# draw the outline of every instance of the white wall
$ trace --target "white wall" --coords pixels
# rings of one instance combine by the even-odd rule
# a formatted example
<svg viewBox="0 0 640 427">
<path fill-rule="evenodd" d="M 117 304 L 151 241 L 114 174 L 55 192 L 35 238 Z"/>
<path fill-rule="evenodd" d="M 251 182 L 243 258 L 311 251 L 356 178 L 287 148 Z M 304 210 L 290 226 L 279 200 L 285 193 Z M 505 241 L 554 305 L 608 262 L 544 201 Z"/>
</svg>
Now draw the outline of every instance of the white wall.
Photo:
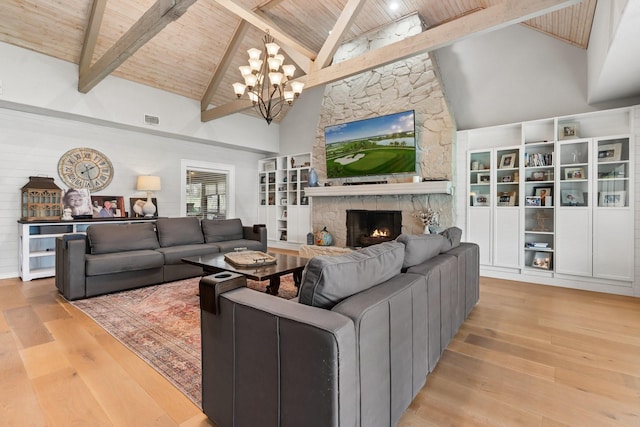
<svg viewBox="0 0 640 427">
<path fill-rule="evenodd" d="M 73 117 L 79 120 L 105 123 L 111 126 L 123 127 L 185 139 L 266 153 L 278 152 L 279 125 L 274 123 L 268 126 L 264 120 L 239 114 L 204 123 L 200 119 L 200 101 L 187 98 L 115 77 L 108 76 L 87 94 L 78 92 L 78 65 L 0 42 L 0 79 L 2 83 L 2 93 L 0 97 L 0 107 L 28 110 L 35 107 L 43 113 Z M 143 123 L 145 113 L 160 117 L 160 124 L 156 126 Z"/>
<path fill-rule="evenodd" d="M 292 108 L 281 122 L 280 131 L 280 155 L 287 155 L 307 152 L 311 152 L 312 147 L 315 142 L 319 117 L 324 95 L 325 86 L 321 85 L 308 90 L 304 90 Z"/>
<path fill-rule="evenodd" d="M 263 155 L 171 138 L 160 137 L 148 134 L 65 119 L 15 111 L 0 108 L 0 147 L 2 158 L 2 167 L 0 171 L 0 278 L 18 277 L 18 228 L 17 221 L 20 217 L 20 188 L 27 183 L 29 176 L 46 176 L 54 178 L 57 185 L 66 190 L 57 172 L 58 159 L 67 150 L 78 147 L 92 147 L 104 153 L 113 163 L 115 173 L 111 184 L 95 195 L 124 196 L 128 211 L 130 197 L 143 197 L 146 195 L 135 190 L 137 176 L 143 174 L 160 175 L 163 189 L 155 194 L 158 202 L 158 213 L 162 216 L 180 216 L 181 159 L 186 159 L 236 165 L 236 203 L 235 216 L 241 218 L 243 223 L 250 224 L 257 222 L 257 194 L 256 173 L 258 160 Z"/>
<path fill-rule="evenodd" d="M 610 102 L 596 106 L 587 104 L 587 51 L 521 25 L 515 25 L 507 28 L 465 40 L 448 47 L 440 49 L 436 52 L 447 98 L 451 106 L 459 130 L 470 129 L 548 117 L 568 115 L 608 108 L 634 105 L 638 101 L 630 99 Z"/>
</svg>

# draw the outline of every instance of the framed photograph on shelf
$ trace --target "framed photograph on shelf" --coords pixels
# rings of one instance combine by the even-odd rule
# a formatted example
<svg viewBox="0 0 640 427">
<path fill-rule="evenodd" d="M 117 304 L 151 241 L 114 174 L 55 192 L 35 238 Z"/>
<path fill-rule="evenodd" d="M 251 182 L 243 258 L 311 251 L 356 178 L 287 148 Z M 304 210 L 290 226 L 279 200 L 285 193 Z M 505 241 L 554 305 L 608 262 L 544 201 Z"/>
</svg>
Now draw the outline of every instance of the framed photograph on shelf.
<svg viewBox="0 0 640 427">
<path fill-rule="evenodd" d="M 489 206 L 489 196 L 486 194 L 474 194 L 473 197 L 473 206 Z"/>
<path fill-rule="evenodd" d="M 484 173 L 477 173 L 477 183 L 489 183 L 490 181 L 490 173 L 486 173 L 482 172 Z"/>
<path fill-rule="evenodd" d="M 535 252 L 531 265 L 531 267 L 538 268 L 546 270 L 550 270 L 551 268 L 552 252 Z"/>
<path fill-rule="evenodd" d="M 85 188 L 71 188 L 63 192 L 62 201 L 63 209 L 69 207 L 72 211 L 71 215 L 76 219 L 81 219 L 92 218 L 93 209 L 92 207 L 90 193 L 89 189 Z"/>
<path fill-rule="evenodd" d="M 586 178 L 583 167 L 566 167 L 564 170 L 564 176 L 565 180 L 582 179 L 586 179 Z"/>
<path fill-rule="evenodd" d="M 559 140 L 572 139 L 579 138 L 579 123 L 572 123 L 558 124 Z"/>
<path fill-rule="evenodd" d="M 612 143 L 610 144 L 602 145 L 598 146 L 598 162 L 604 162 L 621 161 L 621 155 L 622 143 Z"/>
<path fill-rule="evenodd" d="M 574 190 L 561 190 L 561 206 L 571 206 L 584 205 L 584 196 L 582 191 Z"/>
<path fill-rule="evenodd" d="M 109 218 L 126 217 L 124 197 L 120 196 L 91 196 L 92 207 L 93 211 L 93 218 Z"/>
<path fill-rule="evenodd" d="M 604 191 L 600 193 L 599 206 L 604 207 L 624 207 L 626 203 L 626 191 Z"/>
<path fill-rule="evenodd" d="M 537 186 L 533 188 L 533 196 L 539 196 L 541 200 L 541 206 L 552 206 L 553 187 L 547 186 Z"/>
<path fill-rule="evenodd" d="M 525 196 L 525 206 L 530 207 L 537 207 L 541 206 L 541 197 L 539 196 Z"/>
<path fill-rule="evenodd" d="M 534 181 L 546 181 L 547 179 L 547 173 L 544 171 L 535 171 L 531 173 L 531 180 Z"/>
<path fill-rule="evenodd" d="M 515 191 L 511 191 L 513 192 L 503 192 L 498 195 L 497 205 L 500 206 L 515 206 L 516 202 L 516 198 L 517 196 Z"/>
<path fill-rule="evenodd" d="M 515 168 L 517 167 L 516 162 L 516 158 L 517 154 L 515 153 L 511 153 L 509 154 L 505 154 L 501 156 L 500 164 L 499 167 L 500 169 L 509 168 Z"/>
</svg>

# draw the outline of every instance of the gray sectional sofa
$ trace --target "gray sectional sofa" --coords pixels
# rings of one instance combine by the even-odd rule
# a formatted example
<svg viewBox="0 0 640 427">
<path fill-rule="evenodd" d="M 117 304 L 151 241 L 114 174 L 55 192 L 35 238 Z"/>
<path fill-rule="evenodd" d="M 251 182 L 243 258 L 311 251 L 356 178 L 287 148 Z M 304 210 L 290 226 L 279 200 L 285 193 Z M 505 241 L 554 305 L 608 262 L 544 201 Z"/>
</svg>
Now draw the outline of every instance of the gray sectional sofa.
<svg viewBox="0 0 640 427">
<path fill-rule="evenodd" d="M 60 293 L 68 300 L 73 300 L 202 275 L 202 268 L 180 262 L 183 257 L 230 251 L 238 247 L 263 251 L 267 250 L 266 228 L 262 226 L 243 226 L 240 219 L 216 220 L 200 220 L 194 217 L 160 218 L 155 222 L 99 224 L 89 226 L 85 234 L 59 236 L 56 241 L 56 270 L 55 283 Z"/>
<path fill-rule="evenodd" d="M 216 274 L 200 280 L 203 369 L 202 402 L 204 413 L 220 427 L 269 426 L 350 426 L 392 426 L 396 424 L 435 367 L 442 353 L 478 300 L 479 274 L 479 246 L 471 243 L 460 243 L 461 230 L 452 227 L 441 235 L 401 236 L 395 241 L 372 246 L 342 256 L 318 256 L 311 259 L 305 269 L 297 300 L 288 301 L 243 287 L 242 283 L 232 286 L 224 281 L 244 281 L 241 276 L 216 279 Z"/>
</svg>

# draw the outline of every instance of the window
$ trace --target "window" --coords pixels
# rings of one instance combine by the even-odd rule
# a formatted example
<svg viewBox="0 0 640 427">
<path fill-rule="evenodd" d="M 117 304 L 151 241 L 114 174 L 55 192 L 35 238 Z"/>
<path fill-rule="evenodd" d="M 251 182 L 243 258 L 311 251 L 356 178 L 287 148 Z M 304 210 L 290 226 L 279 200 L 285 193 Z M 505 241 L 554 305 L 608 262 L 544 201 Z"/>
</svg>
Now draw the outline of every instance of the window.
<svg viewBox="0 0 640 427">
<path fill-rule="evenodd" d="M 201 219 L 224 219 L 233 216 L 232 194 L 235 170 L 232 165 L 209 164 L 195 161 L 183 161 L 182 170 L 183 181 L 182 202 L 183 215 L 197 217 Z"/>
</svg>

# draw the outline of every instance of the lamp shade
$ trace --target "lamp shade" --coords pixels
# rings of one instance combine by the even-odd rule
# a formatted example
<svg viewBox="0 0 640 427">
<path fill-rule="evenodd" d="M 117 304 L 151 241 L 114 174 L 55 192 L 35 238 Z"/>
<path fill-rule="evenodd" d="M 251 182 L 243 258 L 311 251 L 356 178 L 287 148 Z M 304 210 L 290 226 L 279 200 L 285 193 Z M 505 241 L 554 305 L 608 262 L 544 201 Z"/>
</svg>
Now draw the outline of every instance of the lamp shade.
<svg viewBox="0 0 640 427">
<path fill-rule="evenodd" d="M 142 191 L 157 191 L 161 190 L 161 181 L 159 176 L 138 176 L 137 181 L 137 190 Z"/>
</svg>

